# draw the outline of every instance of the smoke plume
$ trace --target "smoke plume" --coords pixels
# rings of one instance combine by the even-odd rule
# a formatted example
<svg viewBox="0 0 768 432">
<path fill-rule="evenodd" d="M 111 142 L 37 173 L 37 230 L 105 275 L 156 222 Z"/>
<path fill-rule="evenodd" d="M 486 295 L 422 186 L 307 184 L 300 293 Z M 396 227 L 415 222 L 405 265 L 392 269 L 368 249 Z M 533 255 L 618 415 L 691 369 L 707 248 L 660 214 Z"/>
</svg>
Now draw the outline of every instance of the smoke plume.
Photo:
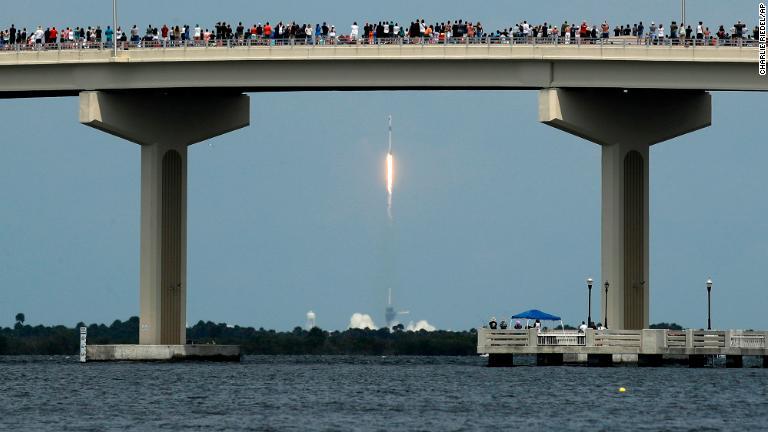
<svg viewBox="0 0 768 432">
<path fill-rule="evenodd" d="M 420 320 L 415 323 L 412 321 L 406 326 L 405 330 L 410 331 L 419 331 L 424 330 L 428 332 L 436 331 L 436 327 L 430 324 L 425 320 Z"/>
<path fill-rule="evenodd" d="M 350 317 L 349 329 L 369 329 L 376 330 L 377 328 L 374 323 L 370 315 L 366 314 L 359 313 L 355 313 Z"/>
</svg>

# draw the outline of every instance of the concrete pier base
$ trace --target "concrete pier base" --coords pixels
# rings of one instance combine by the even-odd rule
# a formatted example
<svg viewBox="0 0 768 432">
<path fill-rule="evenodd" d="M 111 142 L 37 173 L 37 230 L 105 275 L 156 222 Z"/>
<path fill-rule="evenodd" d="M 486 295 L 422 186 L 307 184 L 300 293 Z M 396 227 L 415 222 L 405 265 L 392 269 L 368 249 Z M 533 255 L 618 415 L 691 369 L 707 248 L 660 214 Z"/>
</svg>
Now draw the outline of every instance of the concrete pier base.
<svg viewBox="0 0 768 432">
<path fill-rule="evenodd" d="M 562 353 L 558 354 L 552 354 L 546 353 L 548 354 L 536 354 L 536 362 L 537 366 L 562 366 L 564 362 L 564 358 Z"/>
<path fill-rule="evenodd" d="M 705 355 L 690 355 L 688 360 L 688 364 L 690 368 L 703 368 L 706 364 L 707 360 L 707 356 Z"/>
<path fill-rule="evenodd" d="M 239 362 L 241 355 L 240 347 L 236 345 L 204 345 L 87 345 L 86 350 L 86 362 L 126 361 L 139 362 L 162 361 L 206 361 Z"/>
<path fill-rule="evenodd" d="M 587 360 L 587 365 L 591 367 L 607 367 L 613 365 L 613 354 L 589 354 Z"/>
<path fill-rule="evenodd" d="M 573 365 L 583 365 L 587 363 L 587 354 L 581 353 L 564 353 L 563 356 L 564 364 Z"/>
<path fill-rule="evenodd" d="M 489 354 L 488 359 L 488 367 L 510 367 L 514 366 L 514 361 L 513 363 L 514 358 L 513 354 Z"/>
<path fill-rule="evenodd" d="M 664 360 L 663 355 L 649 354 L 638 354 L 638 366 L 643 367 L 658 367 L 664 365 Z"/>
<path fill-rule="evenodd" d="M 743 366 L 743 356 L 739 355 L 727 355 L 726 358 L 726 368 L 742 368 Z"/>
</svg>

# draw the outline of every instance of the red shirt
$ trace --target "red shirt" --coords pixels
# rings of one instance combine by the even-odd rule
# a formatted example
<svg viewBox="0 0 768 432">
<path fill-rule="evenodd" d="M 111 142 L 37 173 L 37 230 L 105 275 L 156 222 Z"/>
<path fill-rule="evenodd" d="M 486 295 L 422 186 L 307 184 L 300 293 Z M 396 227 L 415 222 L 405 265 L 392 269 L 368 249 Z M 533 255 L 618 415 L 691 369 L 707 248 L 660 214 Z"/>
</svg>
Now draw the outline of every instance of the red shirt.
<svg viewBox="0 0 768 432">
<path fill-rule="evenodd" d="M 266 25 L 264 28 L 264 33 L 266 36 L 270 36 L 272 31 L 272 27 L 270 25 Z"/>
</svg>

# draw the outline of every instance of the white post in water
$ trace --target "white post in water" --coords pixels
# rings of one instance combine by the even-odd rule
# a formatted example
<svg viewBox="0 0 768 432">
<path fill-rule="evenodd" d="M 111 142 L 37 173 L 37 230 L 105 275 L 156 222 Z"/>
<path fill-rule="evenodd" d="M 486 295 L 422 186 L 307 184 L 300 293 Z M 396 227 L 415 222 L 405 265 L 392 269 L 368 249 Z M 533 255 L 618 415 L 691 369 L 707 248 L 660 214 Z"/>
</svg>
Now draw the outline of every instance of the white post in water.
<svg viewBox="0 0 768 432">
<path fill-rule="evenodd" d="M 80 362 L 85 364 L 86 360 L 86 346 L 87 332 L 87 328 L 85 327 L 80 327 Z"/>
</svg>

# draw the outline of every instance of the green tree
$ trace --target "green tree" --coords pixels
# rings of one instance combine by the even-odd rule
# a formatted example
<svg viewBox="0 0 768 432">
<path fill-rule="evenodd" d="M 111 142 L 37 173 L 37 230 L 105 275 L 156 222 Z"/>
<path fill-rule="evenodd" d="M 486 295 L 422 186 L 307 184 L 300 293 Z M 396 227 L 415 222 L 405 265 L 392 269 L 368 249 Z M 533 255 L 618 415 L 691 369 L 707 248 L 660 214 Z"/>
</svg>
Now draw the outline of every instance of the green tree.
<svg viewBox="0 0 768 432">
<path fill-rule="evenodd" d="M 648 327 L 651 329 L 658 329 L 679 330 L 683 330 L 682 326 L 676 323 L 670 323 L 662 322 L 660 323 L 652 324 Z"/>
<path fill-rule="evenodd" d="M 23 325 L 25 321 L 25 314 L 23 313 L 17 313 L 15 317 L 16 322 L 21 324 Z"/>
</svg>

